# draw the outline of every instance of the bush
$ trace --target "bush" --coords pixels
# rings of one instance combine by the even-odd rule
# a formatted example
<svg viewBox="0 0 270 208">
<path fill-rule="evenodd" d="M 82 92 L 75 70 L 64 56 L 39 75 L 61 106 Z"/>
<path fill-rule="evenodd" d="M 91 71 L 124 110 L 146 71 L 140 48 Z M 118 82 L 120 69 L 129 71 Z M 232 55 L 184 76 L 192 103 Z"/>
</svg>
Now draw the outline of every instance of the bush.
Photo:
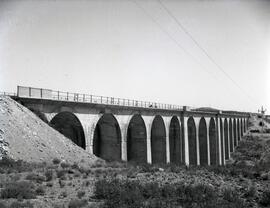
<svg viewBox="0 0 270 208">
<path fill-rule="evenodd" d="M 264 191 L 261 198 L 259 202 L 261 205 L 265 206 L 265 207 L 270 205 L 270 190 L 265 190 L 267 191 Z"/>
<path fill-rule="evenodd" d="M 53 178 L 53 171 L 51 170 L 47 170 L 45 173 L 46 180 L 47 182 L 52 180 Z"/>
<path fill-rule="evenodd" d="M 20 172 L 18 173 L 23 172 L 32 171 L 35 166 L 35 164 L 31 164 L 23 161 L 21 160 L 16 161 L 10 158 L 5 157 L 0 160 L 0 172 L 3 173 Z"/>
<path fill-rule="evenodd" d="M 68 207 L 69 208 L 79 208 L 84 207 L 88 204 L 86 200 L 74 199 L 73 199 L 69 202 Z"/>
<path fill-rule="evenodd" d="M 85 194 L 85 191 L 78 191 L 77 196 L 80 200 Z"/>
<path fill-rule="evenodd" d="M 69 167 L 71 166 L 67 163 L 63 162 L 59 165 L 64 169 Z"/>
<path fill-rule="evenodd" d="M 40 183 L 40 184 L 46 180 L 45 177 L 35 173 L 31 173 L 27 175 L 25 179 L 28 180 L 35 181 L 33 182 L 39 183 Z"/>
<path fill-rule="evenodd" d="M 33 208 L 34 207 L 33 204 L 32 205 L 29 201 L 25 202 L 21 202 L 15 201 L 17 202 L 13 202 L 10 206 L 10 208 Z"/>
<path fill-rule="evenodd" d="M 14 182 L 8 183 L 4 189 L 2 189 L 1 194 L 1 198 L 5 199 L 9 198 L 26 199 L 32 199 L 36 198 L 36 193 L 34 189 L 35 187 L 33 184 L 33 183 L 26 181 L 21 181 L 17 182 Z"/>
<path fill-rule="evenodd" d="M 36 190 L 36 194 L 39 195 L 44 195 L 45 194 L 45 190 L 44 186 L 39 186 Z"/>
<path fill-rule="evenodd" d="M 108 181 L 103 179 L 96 182 L 95 190 L 95 194 L 96 198 L 101 199 L 105 199 L 105 206 L 114 208 L 125 207 L 175 207 L 177 206 L 192 207 L 194 203 L 199 205 L 203 207 L 214 207 L 218 197 L 215 189 L 207 185 L 200 184 L 196 185 L 185 185 L 181 183 L 172 184 L 168 184 L 161 186 L 154 182 L 142 184 L 138 181 L 129 181 L 127 180 L 123 181 L 115 179 L 116 180 Z"/>
<path fill-rule="evenodd" d="M 56 158 L 54 158 L 52 162 L 54 163 L 52 164 L 58 164 L 62 161 L 60 159 Z"/>
</svg>

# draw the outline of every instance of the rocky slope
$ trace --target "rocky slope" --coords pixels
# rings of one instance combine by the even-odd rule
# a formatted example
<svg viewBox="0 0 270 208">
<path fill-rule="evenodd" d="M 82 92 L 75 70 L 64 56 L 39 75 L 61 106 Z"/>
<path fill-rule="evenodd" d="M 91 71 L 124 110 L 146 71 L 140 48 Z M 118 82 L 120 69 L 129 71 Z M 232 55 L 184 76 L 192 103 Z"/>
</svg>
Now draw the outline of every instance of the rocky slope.
<svg viewBox="0 0 270 208">
<path fill-rule="evenodd" d="M 20 159 L 29 162 L 49 162 L 56 158 L 71 163 L 79 163 L 83 161 L 86 165 L 90 165 L 98 159 L 95 156 L 88 153 L 84 150 L 77 146 L 67 138 L 43 122 L 32 112 L 9 97 L 4 96 L 0 96 L 0 157 L 6 155 L 16 160 Z"/>
</svg>

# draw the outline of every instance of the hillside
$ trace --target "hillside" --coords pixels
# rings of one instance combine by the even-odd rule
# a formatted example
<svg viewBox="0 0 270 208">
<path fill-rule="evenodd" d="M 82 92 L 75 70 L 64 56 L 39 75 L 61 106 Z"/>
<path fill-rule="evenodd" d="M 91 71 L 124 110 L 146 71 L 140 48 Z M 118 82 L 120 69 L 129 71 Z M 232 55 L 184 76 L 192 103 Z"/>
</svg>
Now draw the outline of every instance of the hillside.
<svg viewBox="0 0 270 208">
<path fill-rule="evenodd" d="M 84 161 L 85 165 L 91 165 L 97 158 L 93 155 L 89 154 L 84 150 L 77 146 L 67 138 L 40 120 L 36 115 L 26 108 L 8 97 L 0 96 L 0 155 L 5 154 L 9 157 L 16 160 L 20 159 L 29 162 L 47 162 L 51 161 L 55 158 L 71 163 L 77 163 Z"/>
</svg>

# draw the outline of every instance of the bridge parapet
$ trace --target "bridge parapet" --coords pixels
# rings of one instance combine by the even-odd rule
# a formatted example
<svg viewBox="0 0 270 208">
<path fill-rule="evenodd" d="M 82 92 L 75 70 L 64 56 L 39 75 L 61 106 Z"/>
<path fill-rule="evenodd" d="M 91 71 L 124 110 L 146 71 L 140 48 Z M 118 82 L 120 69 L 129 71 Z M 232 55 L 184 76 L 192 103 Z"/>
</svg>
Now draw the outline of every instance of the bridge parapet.
<svg viewBox="0 0 270 208">
<path fill-rule="evenodd" d="M 118 98 L 105 96 L 101 96 L 86 94 L 66 92 L 50 90 L 50 89 L 35 88 L 31 87 L 19 86 L 17 88 L 17 95 L 18 97 L 27 98 L 31 98 L 44 99 L 62 101 L 74 102 L 87 103 L 99 104 L 112 105 L 132 107 L 147 108 L 153 109 L 176 110 L 183 110 L 183 107 L 178 105 L 167 104 L 154 102 L 134 100 L 130 99 Z"/>
</svg>

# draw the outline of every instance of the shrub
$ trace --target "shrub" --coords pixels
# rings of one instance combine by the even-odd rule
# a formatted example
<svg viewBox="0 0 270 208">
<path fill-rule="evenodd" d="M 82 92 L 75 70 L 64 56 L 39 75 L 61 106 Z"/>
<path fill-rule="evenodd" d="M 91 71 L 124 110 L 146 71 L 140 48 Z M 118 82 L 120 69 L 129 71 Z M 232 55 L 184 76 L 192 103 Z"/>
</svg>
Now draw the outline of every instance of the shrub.
<svg viewBox="0 0 270 208">
<path fill-rule="evenodd" d="M 52 180 L 53 178 L 53 171 L 51 170 L 47 170 L 45 173 L 46 180 L 47 182 Z"/>
<path fill-rule="evenodd" d="M 65 169 L 66 168 L 70 167 L 71 166 L 67 163 L 63 162 L 60 164 L 61 167 Z"/>
<path fill-rule="evenodd" d="M 32 205 L 29 201 L 25 202 L 20 202 L 16 201 L 16 202 L 11 203 L 10 208 L 33 208 L 34 207 L 33 204 Z"/>
<path fill-rule="evenodd" d="M 261 205 L 265 206 L 265 207 L 270 205 L 270 190 L 265 190 L 267 191 L 264 191 L 259 202 Z"/>
<path fill-rule="evenodd" d="M 85 194 L 85 191 L 78 191 L 77 196 L 80 200 Z"/>
<path fill-rule="evenodd" d="M 10 158 L 5 157 L 0 160 L 0 172 L 2 173 L 21 172 L 32 171 L 35 166 L 35 164 L 31 164 L 23 161 L 22 160 L 18 160 L 16 161 Z"/>
<path fill-rule="evenodd" d="M 60 159 L 56 158 L 54 158 L 52 162 L 54 163 L 52 164 L 58 164 L 62 161 Z"/>
<path fill-rule="evenodd" d="M 0 208 L 7 208 L 7 207 L 4 203 L 0 202 Z"/>
<path fill-rule="evenodd" d="M 36 198 L 36 194 L 34 189 L 35 187 L 33 184 L 33 183 L 26 181 L 21 181 L 17 182 L 14 182 L 8 183 L 4 189 L 2 189 L 1 194 L 1 198 L 5 199 L 9 198 L 26 199 L 32 199 Z"/>
<path fill-rule="evenodd" d="M 61 178 L 63 181 L 65 178 L 65 176 L 67 172 L 67 170 L 57 170 L 56 174 L 57 172 L 57 178 Z"/>
<path fill-rule="evenodd" d="M 74 199 L 73 199 L 69 202 L 68 207 L 69 208 L 79 208 L 84 207 L 88 204 L 86 200 Z"/>
<path fill-rule="evenodd" d="M 45 177 L 35 173 L 31 173 L 27 175 L 25 179 L 28 180 L 34 181 L 38 183 L 41 183 L 45 181 L 46 180 Z"/>
<path fill-rule="evenodd" d="M 39 186 L 36 190 L 36 194 L 39 195 L 44 195 L 45 194 L 45 190 L 44 186 Z"/>
</svg>

